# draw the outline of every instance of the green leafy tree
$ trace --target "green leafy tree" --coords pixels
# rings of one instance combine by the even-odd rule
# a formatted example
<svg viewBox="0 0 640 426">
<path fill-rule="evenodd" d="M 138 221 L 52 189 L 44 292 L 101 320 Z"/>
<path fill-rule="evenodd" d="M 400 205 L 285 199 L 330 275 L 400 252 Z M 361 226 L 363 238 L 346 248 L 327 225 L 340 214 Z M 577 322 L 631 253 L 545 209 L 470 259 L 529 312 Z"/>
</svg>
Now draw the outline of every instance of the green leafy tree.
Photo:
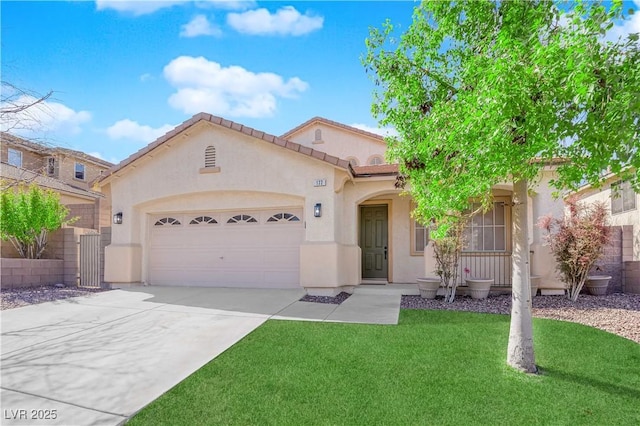
<svg viewBox="0 0 640 426">
<path fill-rule="evenodd" d="M 60 203 L 59 195 L 51 190 L 44 190 L 35 185 L 3 190 L 0 196 L 0 236 L 4 241 L 9 240 L 23 258 L 40 259 L 46 247 L 48 234 L 60 228 L 73 220 L 65 220 L 70 210 Z"/>
<path fill-rule="evenodd" d="M 604 36 L 617 20 L 625 19 L 620 0 L 607 5 L 597 1 L 554 4 L 549 1 L 461 1 L 455 2 L 425 1 L 415 9 L 411 26 L 397 39 L 392 23 L 388 21 L 380 28 L 371 30 L 363 63 L 377 85 L 372 110 L 382 125 L 394 125 L 399 136 L 387 138 L 389 159 L 399 161 L 401 176 L 417 205 L 415 213 L 418 218 L 441 221 L 453 212 L 468 209 L 470 197 L 479 199 L 486 210 L 491 206 L 491 187 L 505 181 L 513 181 L 513 243 L 512 312 L 507 358 L 508 364 L 522 371 L 536 372 L 533 346 L 530 295 L 527 208 L 527 191 L 539 178 L 541 168 L 552 162 L 557 165 L 557 177 L 551 182 L 558 190 L 573 189 L 585 181 L 598 186 L 604 171 L 618 173 L 638 184 L 639 155 L 640 57 L 637 33 L 615 41 L 606 41 Z"/>
</svg>

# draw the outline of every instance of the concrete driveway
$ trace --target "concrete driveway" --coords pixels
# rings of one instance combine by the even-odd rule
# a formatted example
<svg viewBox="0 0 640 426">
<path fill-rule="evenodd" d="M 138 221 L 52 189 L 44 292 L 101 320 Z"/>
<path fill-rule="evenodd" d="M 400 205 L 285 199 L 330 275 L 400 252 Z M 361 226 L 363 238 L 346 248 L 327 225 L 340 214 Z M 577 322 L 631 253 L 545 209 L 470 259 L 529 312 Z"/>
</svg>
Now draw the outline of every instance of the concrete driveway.
<svg viewBox="0 0 640 426">
<path fill-rule="evenodd" d="M 2 424 L 37 425 L 51 424 L 74 425 L 115 425 L 122 422 L 248 334 L 270 317 L 291 308 L 303 294 L 304 290 L 255 290 L 158 287 L 140 287 L 127 290 L 119 290 L 10 310 L 2 311 L 1 388 Z"/>
</svg>

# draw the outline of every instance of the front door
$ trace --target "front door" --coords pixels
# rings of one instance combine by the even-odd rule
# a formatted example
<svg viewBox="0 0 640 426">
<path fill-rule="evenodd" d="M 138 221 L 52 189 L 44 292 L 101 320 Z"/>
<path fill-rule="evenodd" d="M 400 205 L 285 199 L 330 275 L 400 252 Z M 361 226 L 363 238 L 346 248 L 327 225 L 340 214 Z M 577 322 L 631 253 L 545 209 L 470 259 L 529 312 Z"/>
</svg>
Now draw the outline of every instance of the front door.
<svg viewBox="0 0 640 426">
<path fill-rule="evenodd" d="M 386 205 L 381 206 L 361 206 L 361 215 L 360 244 L 362 254 L 362 278 L 365 279 L 377 278 L 388 279 L 388 210 Z"/>
</svg>

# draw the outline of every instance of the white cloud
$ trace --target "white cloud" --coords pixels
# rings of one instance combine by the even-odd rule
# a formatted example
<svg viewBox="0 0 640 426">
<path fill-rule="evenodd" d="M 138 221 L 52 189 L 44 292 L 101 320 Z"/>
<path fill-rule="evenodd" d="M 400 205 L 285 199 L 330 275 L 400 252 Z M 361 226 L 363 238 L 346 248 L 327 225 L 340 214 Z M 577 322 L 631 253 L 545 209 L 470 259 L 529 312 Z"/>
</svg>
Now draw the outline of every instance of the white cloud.
<svg viewBox="0 0 640 426">
<path fill-rule="evenodd" d="M 192 2 L 188 0 L 96 0 L 96 6 L 97 10 L 106 10 L 110 9 L 118 12 L 135 16 L 139 16 L 153 13 L 159 10 L 172 7 L 178 5 L 184 5 Z M 198 8 L 207 8 L 211 7 L 229 10 L 243 10 L 255 6 L 255 1 L 219 0 L 198 0 L 193 2 Z"/>
<path fill-rule="evenodd" d="M 238 32 L 253 35 L 290 35 L 297 36 L 309 33 L 322 28 L 323 24 L 324 18 L 320 16 L 313 16 L 308 12 L 303 15 L 292 6 L 286 6 L 281 8 L 273 14 L 264 8 L 238 13 L 229 13 L 227 16 L 227 23 Z"/>
<path fill-rule="evenodd" d="M 160 1 L 124 0 L 96 0 L 96 6 L 97 10 L 104 10 L 111 9 L 121 13 L 126 13 L 131 14 L 134 16 L 139 16 L 153 13 L 161 9 L 172 7 L 179 4 L 184 4 L 188 0 L 164 0 Z"/>
<path fill-rule="evenodd" d="M 277 106 L 277 97 L 294 98 L 307 89 L 309 85 L 296 76 L 285 81 L 282 76 L 272 73 L 255 73 L 238 66 L 223 67 L 219 63 L 210 61 L 203 57 L 180 56 L 171 61 L 164 69 L 164 76 L 170 84 L 177 88 L 177 92 L 170 96 L 168 101 L 171 106 L 188 114 L 192 114 L 203 111 L 219 115 L 239 117 L 264 117 L 273 115 Z"/>
<path fill-rule="evenodd" d="M 365 124 L 359 123 L 354 123 L 349 126 L 362 130 L 382 136 L 397 136 L 398 132 L 393 128 L 386 128 L 372 127 Z"/>
<path fill-rule="evenodd" d="M 130 140 L 149 143 L 173 129 L 174 126 L 166 124 L 157 128 L 153 128 L 147 125 L 142 125 L 134 121 L 128 119 L 124 119 L 118 121 L 111 126 L 107 128 L 107 134 L 112 139 L 128 139 Z"/>
<path fill-rule="evenodd" d="M 235 10 L 244 10 L 255 7 L 256 2 L 252 0 L 196 0 L 195 3 L 197 7 L 201 8 L 205 8 L 214 7 L 218 9 Z"/>
<path fill-rule="evenodd" d="M 182 26 L 180 36 L 189 38 L 194 37 L 206 35 L 209 36 L 221 36 L 222 32 L 220 28 L 209 21 L 206 16 L 201 14 L 195 16 L 190 22 Z"/>
<path fill-rule="evenodd" d="M 635 13 L 629 17 L 629 18 L 618 25 L 614 25 L 607 33 L 606 40 L 614 41 L 614 42 L 621 38 L 625 41 L 628 35 L 632 33 L 640 33 L 640 0 L 635 0 L 634 3 L 635 9 Z"/>
<path fill-rule="evenodd" d="M 7 116 L 3 116 L 0 124 L 0 128 L 4 131 L 12 131 L 26 136 L 38 133 L 47 132 L 55 132 L 64 135 L 72 135 L 80 133 L 83 125 L 91 120 L 91 113 L 87 111 L 76 111 L 61 103 L 49 101 L 44 101 L 35 104 L 18 113 Z M 37 101 L 37 98 L 27 95 L 23 95 L 11 100 L 11 106 L 14 107 L 22 105 L 26 106 L 32 104 Z M 4 109 L 7 105 L 3 103 L 2 108 Z"/>
<path fill-rule="evenodd" d="M 141 82 L 146 82 L 153 79 L 153 77 L 152 75 L 148 73 L 141 74 L 139 78 Z"/>
</svg>

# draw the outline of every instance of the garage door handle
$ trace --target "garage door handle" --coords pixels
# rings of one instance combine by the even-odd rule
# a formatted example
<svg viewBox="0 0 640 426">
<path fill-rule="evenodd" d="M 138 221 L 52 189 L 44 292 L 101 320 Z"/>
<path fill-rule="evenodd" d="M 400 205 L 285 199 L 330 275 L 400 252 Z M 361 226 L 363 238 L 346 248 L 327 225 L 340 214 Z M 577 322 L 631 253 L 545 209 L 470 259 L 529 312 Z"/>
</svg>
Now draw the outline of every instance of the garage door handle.
<svg viewBox="0 0 640 426">
<path fill-rule="evenodd" d="M 384 249 L 384 259 L 387 260 L 387 246 L 385 246 Z"/>
</svg>

